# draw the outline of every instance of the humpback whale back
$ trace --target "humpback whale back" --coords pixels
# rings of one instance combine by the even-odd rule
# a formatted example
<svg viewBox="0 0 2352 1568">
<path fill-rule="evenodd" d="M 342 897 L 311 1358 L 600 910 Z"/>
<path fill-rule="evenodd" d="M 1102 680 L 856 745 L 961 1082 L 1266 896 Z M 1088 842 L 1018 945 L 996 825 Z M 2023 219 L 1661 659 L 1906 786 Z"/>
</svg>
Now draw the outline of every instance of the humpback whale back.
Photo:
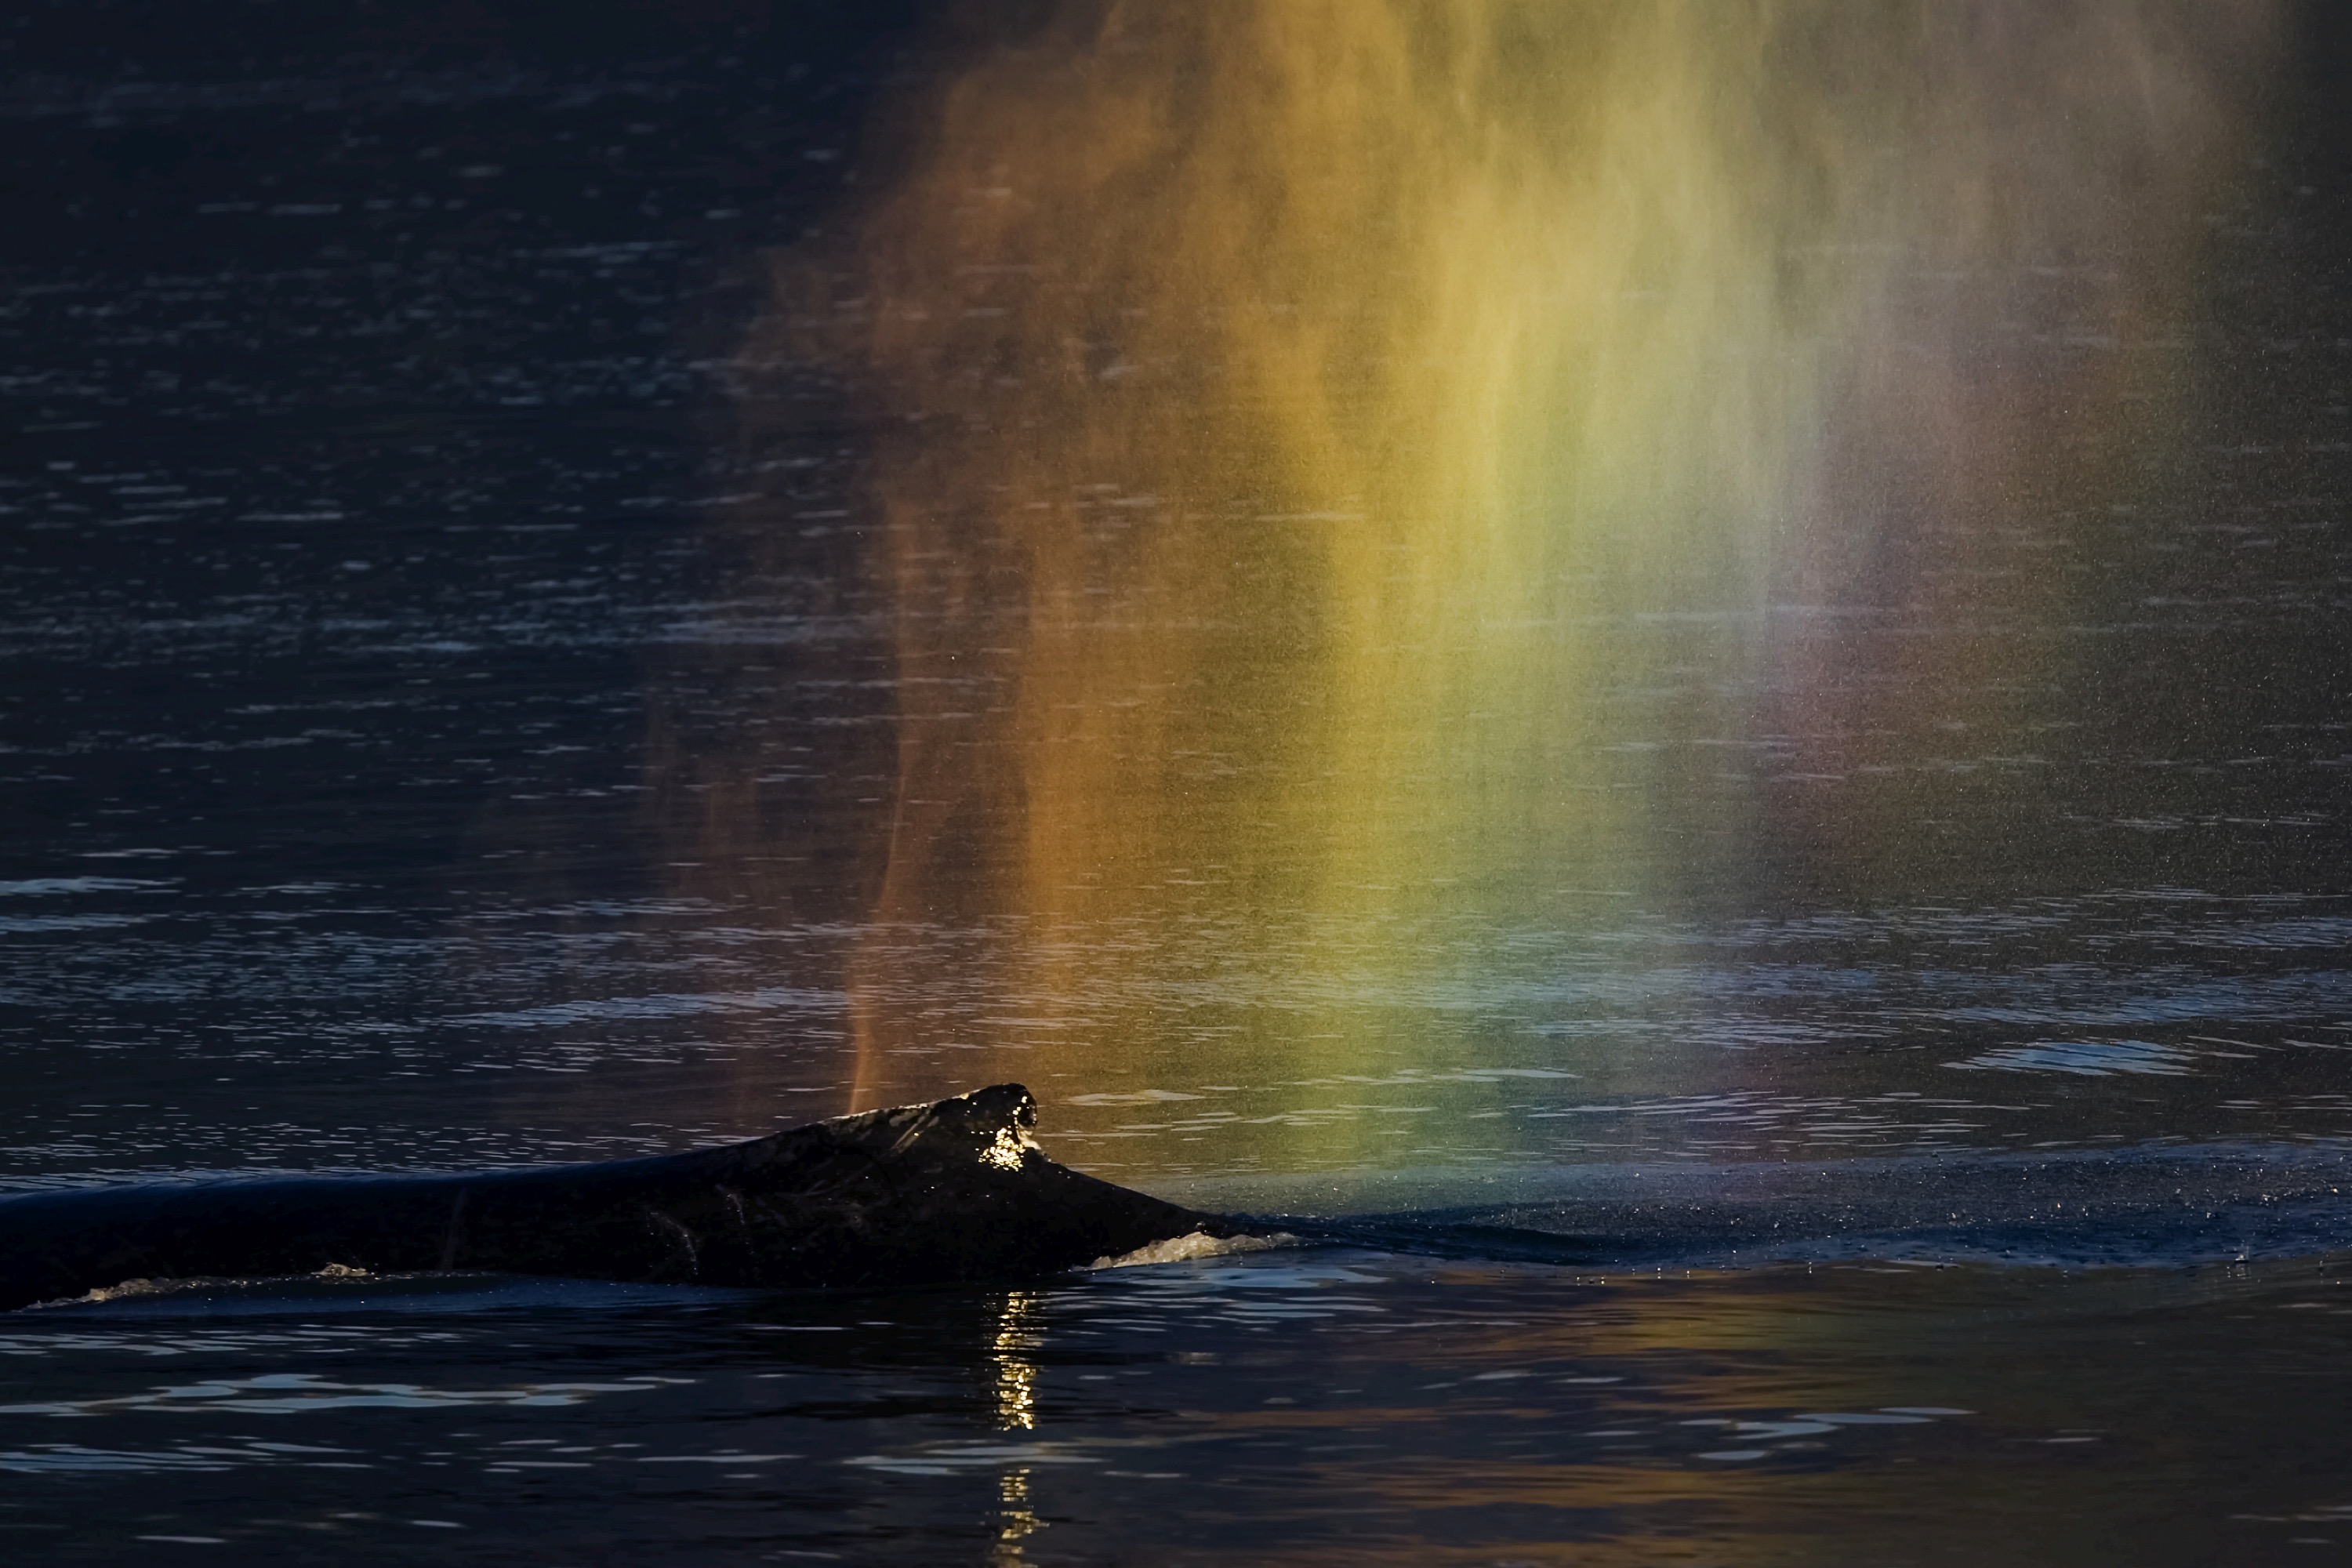
<svg viewBox="0 0 2352 1568">
<path fill-rule="evenodd" d="M 940 1101 L 834 1119 L 740 1143 L 670 1156 L 475 1174 L 287 1178 L 192 1183 L 36 1194 L 0 1199 L 0 1310 L 79 1296 L 132 1279 L 289 1277 L 336 1268 L 373 1273 L 491 1272 L 627 1281 L 785 1288 L 890 1285 L 1013 1279 L 1052 1273 L 1196 1232 L 1222 1237 L 1241 1234 L 1240 1226 L 1077 1173 L 1053 1161 L 1029 1138 L 1036 1104 L 1024 1087 L 1006 1083 Z"/>
</svg>

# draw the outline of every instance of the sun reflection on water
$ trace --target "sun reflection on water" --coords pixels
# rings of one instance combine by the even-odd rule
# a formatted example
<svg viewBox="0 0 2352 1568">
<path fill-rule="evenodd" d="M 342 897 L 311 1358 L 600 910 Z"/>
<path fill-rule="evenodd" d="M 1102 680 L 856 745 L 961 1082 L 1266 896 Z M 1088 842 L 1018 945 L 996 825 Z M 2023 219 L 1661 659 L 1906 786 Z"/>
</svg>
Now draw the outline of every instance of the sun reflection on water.
<svg viewBox="0 0 2352 1568">
<path fill-rule="evenodd" d="M 1008 1291 L 1000 1306 L 992 1344 L 996 1422 L 1003 1430 L 1033 1430 L 1036 1425 L 1035 1393 L 1037 1369 L 1031 1357 L 1042 1341 L 1042 1327 L 1038 1320 L 1044 1298 L 1037 1291 Z"/>
<path fill-rule="evenodd" d="M 1003 1431 L 1034 1431 L 1037 1425 L 1036 1400 L 1038 1368 L 1032 1357 L 1044 1342 L 1045 1297 L 1041 1291 L 1007 1291 L 1000 1306 L 991 1342 L 996 1422 Z M 1022 1542 L 1045 1527 L 1031 1504 L 1031 1472 L 1028 1466 L 1012 1465 L 999 1471 L 996 1540 L 991 1560 L 999 1568 L 1011 1568 L 1027 1562 Z"/>
</svg>

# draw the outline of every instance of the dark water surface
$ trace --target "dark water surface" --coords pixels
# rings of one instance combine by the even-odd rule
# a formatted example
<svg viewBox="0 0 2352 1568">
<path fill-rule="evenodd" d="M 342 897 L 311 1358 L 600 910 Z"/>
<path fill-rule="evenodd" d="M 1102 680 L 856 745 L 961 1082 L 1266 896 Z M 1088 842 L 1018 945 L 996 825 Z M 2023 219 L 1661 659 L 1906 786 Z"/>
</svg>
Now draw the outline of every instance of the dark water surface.
<svg viewBox="0 0 2352 1568">
<path fill-rule="evenodd" d="M 1738 865 L 1671 895 L 1572 885 L 1533 910 L 1233 932 L 1215 922 L 1104 934 L 1164 960 L 1097 1005 L 1105 1036 L 1141 1016 L 1176 1045 L 1285 1031 L 1343 991 L 1363 1034 L 1303 1068 L 1186 1073 L 1182 1050 L 1038 1049 L 1046 1145 L 1071 1163 L 1198 1205 L 1295 1216 L 1297 1247 L 995 1291 L 795 1297 L 471 1280 L 262 1283 L 33 1310 L 0 1326 L 0 1552 L 12 1561 L 1205 1563 L 2252 1563 L 2352 1556 L 2352 320 L 2345 161 L 2331 124 L 2298 110 L 2219 212 L 2199 415 L 2159 507 L 2121 522 L 2003 535 L 1983 569 L 2072 572 L 2089 584 L 2071 620 L 2025 630 L 1831 617 L 1794 638 L 1863 682 L 1921 637 L 2047 637 L 2073 651 L 2000 730 L 1891 702 L 1885 766 L 1817 776 L 1769 744 L 1720 763 L 1775 804 Z M 871 444 L 823 377 L 744 358 L 771 250 L 835 221 L 877 92 L 936 66 L 892 29 L 708 6 L 677 33 L 351 24 L 227 43 L 135 11 L 42 15 L 0 67 L 0 1190 L 228 1171 L 436 1169 L 627 1155 L 758 1133 L 848 1106 L 854 955 L 889 954 L 893 1004 L 930 1029 L 888 1077 L 928 1094 L 967 1088 L 958 1041 L 1034 1001 L 989 975 L 1017 916 L 871 930 L 896 784 L 897 662 L 860 532 Z M 698 876 L 721 793 L 752 787 L 768 834 L 720 876 Z M 1628 703 L 1622 740 L 1675 743 L 1664 706 Z M 1809 849 L 1873 821 L 1877 859 Z"/>
</svg>

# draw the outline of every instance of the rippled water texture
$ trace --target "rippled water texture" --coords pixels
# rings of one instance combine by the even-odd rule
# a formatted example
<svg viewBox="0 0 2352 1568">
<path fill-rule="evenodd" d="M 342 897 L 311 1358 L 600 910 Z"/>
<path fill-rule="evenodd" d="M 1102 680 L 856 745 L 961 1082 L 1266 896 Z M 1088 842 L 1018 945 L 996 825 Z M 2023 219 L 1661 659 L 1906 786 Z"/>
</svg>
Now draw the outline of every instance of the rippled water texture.
<svg viewBox="0 0 2352 1568">
<path fill-rule="evenodd" d="M 1288 1216 L 1297 1247 L 983 1293 L 781 1297 L 473 1279 L 238 1283 L 12 1315 L 0 1334 L 0 1553 L 26 1560 L 1688 1563 L 2271 1562 L 2347 1554 L 2352 1155 L 2352 558 L 2343 25 L 2326 6 L 1640 7 L 1360 5 L 768 11 L 717 1 L 665 21 L 436 5 L 199 26 L 205 9 L 93 5 L 0 34 L 0 1190 L 226 1172 L 454 1169 L 666 1151 L 1005 1078 L 1034 1087 L 1057 1158 L 1191 1204 Z"/>
</svg>

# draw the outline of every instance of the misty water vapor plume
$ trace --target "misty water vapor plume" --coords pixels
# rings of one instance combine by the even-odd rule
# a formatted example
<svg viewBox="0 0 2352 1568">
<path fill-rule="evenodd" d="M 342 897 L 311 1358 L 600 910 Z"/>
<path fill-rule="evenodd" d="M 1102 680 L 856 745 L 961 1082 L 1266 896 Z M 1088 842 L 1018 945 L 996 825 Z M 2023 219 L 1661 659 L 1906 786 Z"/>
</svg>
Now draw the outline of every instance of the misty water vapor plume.
<svg viewBox="0 0 2352 1568">
<path fill-rule="evenodd" d="M 1345 1062 L 1357 980 L 1432 973 L 1429 920 L 1525 915 L 1567 886 L 1654 890 L 1729 858 L 1761 806 L 1751 789 L 1619 742 L 1634 710 L 1683 740 L 1836 753 L 1869 700 L 1786 630 L 1836 606 L 2030 623 L 2063 613 L 2069 584 L 1970 571 L 1978 542 L 2021 510 L 2063 515 L 2093 480 L 2128 491 L 2197 388 L 2191 331 L 2207 192 L 2257 136 L 2252 91 L 2280 28 L 2269 4 L 1561 4 L 1555 0 L 1294 0 L 1265 5 L 1070 0 L 1015 32 L 977 30 L 963 67 L 890 110 L 906 164 L 838 238 L 780 258 L 778 302 L 751 352 L 842 376 L 874 437 L 874 563 L 890 603 L 898 687 L 898 775 L 875 927 L 856 983 L 866 1095 L 934 1087 L 889 1065 L 895 1047 L 937 1029 L 908 976 L 929 931 L 978 930 L 997 1024 L 958 1024 L 963 1044 L 1024 1054 L 1117 1037 L 1129 1060 Z M 1181 975 L 1240 963 L 1284 973 L 1291 1023 L 1178 1039 L 1153 1026 Z M 1942 689 L 1960 710 L 2005 701 L 2032 640 L 2005 654 L 1922 645 L 1906 689 Z"/>
</svg>

